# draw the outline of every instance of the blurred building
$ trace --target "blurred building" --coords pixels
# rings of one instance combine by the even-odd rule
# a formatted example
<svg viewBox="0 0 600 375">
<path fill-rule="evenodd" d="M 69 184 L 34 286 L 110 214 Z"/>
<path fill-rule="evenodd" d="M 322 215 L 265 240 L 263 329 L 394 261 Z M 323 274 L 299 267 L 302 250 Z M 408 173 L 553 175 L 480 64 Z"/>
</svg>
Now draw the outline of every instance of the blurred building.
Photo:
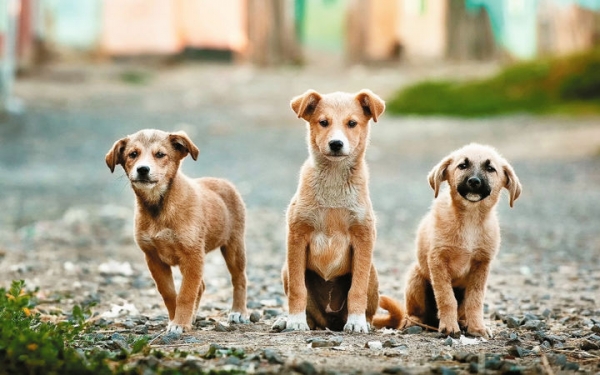
<svg viewBox="0 0 600 375">
<path fill-rule="evenodd" d="M 120 56 L 173 55 L 188 51 L 222 51 L 234 61 L 249 61 L 263 65 L 305 61 L 309 63 L 326 58 L 333 58 L 352 63 L 379 62 L 399 59 L 434 60 L 494 59 L 502 57 L 525 59 L 548 54 L 563 54 L 592 47 L 600 43 L 600 0 L 218 0 L 15 0 L 21 3 L 17 50 L 21 65 L 53 57 L 66 58 L 73 56 Z M 0 21 L 0 36 L 6 34 L 6 22 Z"/>
</svg>

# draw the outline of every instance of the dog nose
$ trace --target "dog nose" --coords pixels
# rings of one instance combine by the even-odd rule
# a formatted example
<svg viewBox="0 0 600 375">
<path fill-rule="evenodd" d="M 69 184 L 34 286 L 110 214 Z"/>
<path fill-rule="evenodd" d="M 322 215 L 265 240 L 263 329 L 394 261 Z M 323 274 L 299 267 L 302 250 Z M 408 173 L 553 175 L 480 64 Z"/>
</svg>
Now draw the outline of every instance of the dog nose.
<svg viewBox="0 0 600 375">
<path fill-rule="evenodd" d="M 481 186 L 481 181 L 479 178 L 475 177 L 470 177 L 467 181 L 468 185 L 471 187 L 476 188 L 480 186 Z"/>
<path fill-rule="evenodd" d="M 344 144 L 341 140 L 333 140 L 329 142 L 329 146 L 331 150 L 331 151 L 336 152 L 340 151 L 343 148 Z"/>
<path fill-rule="evenodd" d="M 148 175 L 150 171 L 150 167 L 146 166 L 141 166 L 137 168 L 137 171 L 138 175 L 143 176 L 144 176 Z"/>
</svg>

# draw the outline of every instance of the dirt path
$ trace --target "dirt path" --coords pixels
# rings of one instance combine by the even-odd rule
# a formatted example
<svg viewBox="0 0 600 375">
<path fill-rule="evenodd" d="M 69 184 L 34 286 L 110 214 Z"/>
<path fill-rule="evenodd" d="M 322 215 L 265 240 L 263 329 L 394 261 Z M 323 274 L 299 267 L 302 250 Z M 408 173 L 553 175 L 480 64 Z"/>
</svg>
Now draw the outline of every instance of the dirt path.
<svg viewBox="0 0 600 375">
<path fill-rule="evenodd" d="M 262 372 L 310 372 L 311 366 L 327 373 L 369 372 L 409 373 L 485 371 L 537 372 L 581 369 L 586 372 L 599 372 L 600 318 L 600 118 L 539 118 L 522 115 L 492 119 L 462 120 L 442 118 L 396 118 L 384 115 L 374 127 L 368 156 L 371 173 L 371 195 L 378 218 L 378 239 L 375 256 L 381 292 L 402 299 L 405 272 L 414 258 L 414 229 L 434 197 L 424 178 L 432 166 L 451 150 L 472 141 L 494 144 L 512 163 L 525 189 L 512 211 L 504 198 L 499 207 L 503 248 L 493 265 L 486 302 L 486 319 L 496 337 L 486 342 L 453 341 L 433 333 L 409 334 L 388 330 L 361 336 L 327 332 L 272 333 L 269 326 L 286 305 L 278 274 L 284 259 L 284 211 L 296 187 L 298 170 L 306 155 L 304 127 L 288 108 L 289 98 L 308 89 L 356 91 L 366 86 L 385 97 L 401 85 L 425 76 L 443 76 L 489 72 L 493 67 L 412 68 L 315 72 L 292 69 L 268 71 L 217 65 L 177 66 L 164 71 L 144 70 L 151 78 L 146 86 L 127 85 L 117 79 L 125 69 L 108 66 L 88 67 L 57 67 L 19 82 L 16 90 L 29 109 L 20 118 L 0 122 L 0 283 L 5 286 L 13 279 L 24 278 L 31 287 L 38 285 L 45 300 L 42 310 L 63 309 L 85 301 L 98 301 L 98 345 L 108 347 L 113 335 L 157 334 L 165 327 L 164 308 L 131 235 L 133 196 L 121 171 L 112 176 L 104 164 L 104 154 L 116 139 L 145 127 L 186 130 L 201 149 L 199 161 L 186 160 L 184 170 L 191 175 L 210 175 L 230 178 L 240 189 L 248 206 L 249 308 L 260 316 L 260 322 L 228 330 L 223 321 L 232 296 L 223 260 L 216 254 L 209 255 L 206 270 L 207 288 L 197 330 L 175 341 L 159 337 L 152 344 L 164 351 L 177 349 L 191 352 L 187 361 L 201 367 Z M 221 358 L 202 359 L 211 344 L 245 350 L 242 359 L 223 349 Z M 319 338 L 326 340 L 339 336 L 342 342 L 334 347 L 312 348 L 309 340 Z M 367 348 L 370 341 L 379 341 L 384 348 Z M 111 306 L 133 306 L 121 314 Z M 187 360 L 179 358 L 172 366 L 178 366 Z"/>
</svg>

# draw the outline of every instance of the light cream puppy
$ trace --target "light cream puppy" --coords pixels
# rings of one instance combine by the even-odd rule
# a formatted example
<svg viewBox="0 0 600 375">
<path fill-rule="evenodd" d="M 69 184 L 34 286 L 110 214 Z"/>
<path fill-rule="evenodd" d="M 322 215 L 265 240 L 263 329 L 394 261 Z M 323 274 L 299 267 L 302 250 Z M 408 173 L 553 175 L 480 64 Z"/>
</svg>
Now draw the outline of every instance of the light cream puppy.
<svg viewBox="0 0 600 375">
<path fill-rule="evenodd" d="M 203 278 L 204 255 L 213 249 L 220 248 L 230 273 L 233 286 L 233 305 L 228 320 L 235 323 L 247 321 L 246 298 L 246 261 L 244 237 L 245 227 L 245 207 L 241 197 L 233 185 L 226 180 L 214 178 L 190 179 L 179 170 L 181 160 L 190 154 L 195 161 L 200 151 L 184 132 L 168 133 L 159 130 L 147 129 L 128 136 L 115 142 L 105 157 L 106 162 L 112 173 L 117 165 L 121 165 L 130 181 L 136 197 L 135 238 L 138 245 L 145 254 L 148 267 L 167 308 L 170 320 L 168 331 L 178 333 L 191 328 L 205 286 Z M 179 293 L 175 290 L 171 266 L 179 266 L 183 278 Z"/>
<path fill-rule="evenodd" d="M 459 333 L 461 324 L 469 335 L 488 337 L 492 334 L 483 321 L 483 305 L 490 265 L 500 247 L 500 230 L 496 209 L 502 190 L 508 189 L 510 207 L 523 191 L 520 182 L 511 165 L 491 147 L 473 143 L 456 150 L 442 160 L 429 174 L 428 179 L 436 197 L 430 211 L 421 222 L 417 234 L 417 261 L 409 272 L 405 295 L 407 319 L 404 324 L 408 326 L 417 322 L 438 326 L 440 332 L 451 334 Z M 445 180 L 449 188 L 440 191 L 440 187 Z"/>
<path fill-rule="evenodd" d="M 309 157 L 301 168 L 299 186 L 287 210 L 287 259 L 282 271 L 282 276 L 285 292 L 288 298 L 289 312 L 287 319 L 276 322 L 275 326 L 296 330 L 321 329 L 343 330 L 349 332 L 368 332 L 370 323 L 378 305 L 378 286 L 377 273 L 372 263 L 373 249 L 376 237 L 375 218 L 370 199 L 368 184 L 369 178 L 365 154 L 369 139 L 370 119 L 376 122 L 385 109 L 384 101 L 367 89 L 354 94 L 338 92 L 324 95 L 310 90 L 291 100 L 291 107 L 298 117 L 304 119 L 307 125 Z"/>
</svg>

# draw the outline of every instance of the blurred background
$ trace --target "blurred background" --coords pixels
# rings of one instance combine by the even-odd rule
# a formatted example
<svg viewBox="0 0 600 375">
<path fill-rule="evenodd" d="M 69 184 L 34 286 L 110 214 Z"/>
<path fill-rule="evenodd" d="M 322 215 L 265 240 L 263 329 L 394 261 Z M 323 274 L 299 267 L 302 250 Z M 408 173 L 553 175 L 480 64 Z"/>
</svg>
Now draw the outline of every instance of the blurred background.
<svg viewBox="0 0 600 375">
<path fill-rule="evenodd" d="M 414 257 L 414 230 L 434 197 L 425 176 L 444 155 L 469 142 L 491 143 L 513 163 L 525 190 L 512 211 L 504 200 L 499 206 L 504 236 L 500 262 L 516 265 L 494 271 L 512 277 L 513 273 L 541 279 L 559 264 L 598 271 L 600 236 L 600 0 L 0 0 L 0 283 L 17 278 L 56 289 L 98 288 L 82 282 L 108 259 L 131 262 L 135 271 L 149 279 L 146 268 L 132 238 L 133 194 L 120 167 L 111 175 L 103 157 L 116 140 L 144 128 L 159 128 L 168 131 L 185 130 L 201 149 L 198 161 L 186 160 L 182 168 L 188 175 L 226 177 L 238 186 L 248 207 L 248 253 L 253 272 L 270 272 L 252 285 L 272 285 L 255 293 L 281 293 L 278 272 L 285 256 L 285 209 L 296 188 L 298 170 L 306 157 L 305 128 L 289 108 L 290 98 L 312 88 L 320 92 L 372 90 L 387 101 L 387 112 L 373 128 L 368 157 L 371 173 L 371 195 L 378 217 L 378 240 L 375 259 L 380 268 L 382 287 L 400 298 L 403 274 Z M 219 272 L 221 286 L 228 283 L 223 267 L 211 267 L 206 272 Z"/>
</svg>

